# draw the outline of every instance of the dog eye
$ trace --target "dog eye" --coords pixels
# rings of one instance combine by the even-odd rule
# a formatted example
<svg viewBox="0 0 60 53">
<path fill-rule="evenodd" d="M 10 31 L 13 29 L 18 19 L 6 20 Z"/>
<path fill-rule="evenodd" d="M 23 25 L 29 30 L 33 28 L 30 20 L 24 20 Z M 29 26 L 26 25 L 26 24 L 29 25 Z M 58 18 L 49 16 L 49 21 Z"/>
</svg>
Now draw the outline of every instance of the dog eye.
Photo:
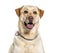
<svg viewBox="0 0 60 53">
<path fill-rule="evenodd" d="M 29 12 L 25 10 L 24 13 L 27 14 Z"/>
<path fill-rule="evenodd" d="M 37 14 L 36 10 L 35 12 L 34 10 L 33 14 Z"/>
</svg>

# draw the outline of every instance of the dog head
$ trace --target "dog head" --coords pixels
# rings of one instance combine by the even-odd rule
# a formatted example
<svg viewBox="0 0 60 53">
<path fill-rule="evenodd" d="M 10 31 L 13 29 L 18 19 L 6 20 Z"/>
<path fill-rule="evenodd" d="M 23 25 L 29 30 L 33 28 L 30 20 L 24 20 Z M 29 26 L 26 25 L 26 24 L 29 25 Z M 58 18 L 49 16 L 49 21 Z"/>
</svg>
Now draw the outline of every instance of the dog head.
<svg viewBox="0 0 60 53">
<path fill-rule="evenodd" d="M 18 17 L 19 17 L 19 21 L 23 23 L 21 24 L 23 24 L 24 28 L 29 29 L 31 29 L 36 25 L 34 24 L 38 24 L 40 18 L 43 16 L 44 12 L 44 11 L 40 9 L 35 6 L 22 6 L 24 7 L 18 8 L 15 10 Z"/>
</svg>

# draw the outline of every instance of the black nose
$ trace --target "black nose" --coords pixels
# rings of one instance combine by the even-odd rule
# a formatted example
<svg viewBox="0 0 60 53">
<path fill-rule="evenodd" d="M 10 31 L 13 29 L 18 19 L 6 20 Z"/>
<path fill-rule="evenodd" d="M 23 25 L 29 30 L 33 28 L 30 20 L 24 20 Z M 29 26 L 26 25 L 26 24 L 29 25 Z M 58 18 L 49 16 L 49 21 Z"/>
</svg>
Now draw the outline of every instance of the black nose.
<svg viewBox="0 0 60 53">
<path fill-rule="evenodd" d="M 28 19 L 29 21 L 33 21 L 33 17 L 31 16 L 29 16 Z"/>
</svg>

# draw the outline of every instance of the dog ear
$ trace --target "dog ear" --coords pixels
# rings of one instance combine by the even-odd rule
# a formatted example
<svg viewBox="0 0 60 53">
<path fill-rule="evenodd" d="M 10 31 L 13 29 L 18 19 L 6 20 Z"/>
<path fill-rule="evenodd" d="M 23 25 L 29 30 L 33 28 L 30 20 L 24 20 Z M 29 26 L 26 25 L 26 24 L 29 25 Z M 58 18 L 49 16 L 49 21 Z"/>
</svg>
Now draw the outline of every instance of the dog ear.
<svg viewBox="0 0 60 53">
<path fill-rule="evenodd" d="M 15 11 L 18 17 L 20 17 L 20 12 L 22 8 L 23 7 L 15 9 Z"/>
<path fill-rule="evenodd" d="M 16 8 L 18 9 L 15 9 L 17 16 L 20 17 L 20 8 Z"/>
<path fill-rule="evenodd" d="M 44 12 L 44 10 L 38 9 L 39 11 L 40 18 L 43 16 Z"/>
</svg>

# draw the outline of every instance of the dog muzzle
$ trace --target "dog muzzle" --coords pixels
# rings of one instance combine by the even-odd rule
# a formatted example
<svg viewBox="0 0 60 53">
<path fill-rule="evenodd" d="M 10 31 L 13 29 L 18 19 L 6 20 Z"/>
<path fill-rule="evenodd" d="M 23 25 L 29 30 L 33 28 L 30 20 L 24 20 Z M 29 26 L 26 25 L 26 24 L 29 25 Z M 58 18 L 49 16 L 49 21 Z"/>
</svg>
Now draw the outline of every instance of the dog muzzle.
<svg viewBox="0 0 60 53">
<path fill-rule="evenodd" d="M 26 28 L 31 29 L 34 27 L 33 21 L 33 17 L 31 16 L 28 17 L 29 23 L 24 22 L 24 23 L 26 27 Z"/>
</svg>

